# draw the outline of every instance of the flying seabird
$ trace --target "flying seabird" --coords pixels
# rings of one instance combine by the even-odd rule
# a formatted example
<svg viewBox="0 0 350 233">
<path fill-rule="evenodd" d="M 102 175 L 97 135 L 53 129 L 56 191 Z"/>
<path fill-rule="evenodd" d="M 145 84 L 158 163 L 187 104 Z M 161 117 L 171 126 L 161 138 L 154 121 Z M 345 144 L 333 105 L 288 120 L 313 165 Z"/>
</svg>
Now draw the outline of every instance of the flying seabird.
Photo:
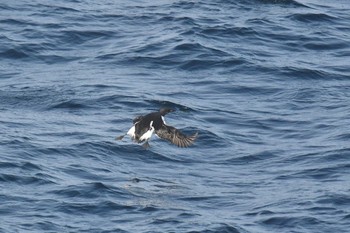
<svg viewBox="0 0 350 233">
<path fill-rule="evenodd" d="M 174 127 L 170 126 L 165 123 L 164 117 L 167 113 L 175 111 L 175 110 L 168 108 L 162 108 L 157 112 L 153 112 L 148 114 L 144 116 L 140 116 L 136 117 L 133 121 L 133 125 L 126 134 L 123 135 L 116 138 L 116 140 L 123 140 L 124 136 L 129 135 L 134 142 L 140 143 L 144 142 L 143 147 L 148 149 L 149 145 L 148 142 L 153 134 L 154 133 L 159 137 L 168 141 L 174 144 L 179 147 L 187 147 L 193 144 L 198 135 L 198 132 L 190 136 L 184 134 Z"/>
</svg>

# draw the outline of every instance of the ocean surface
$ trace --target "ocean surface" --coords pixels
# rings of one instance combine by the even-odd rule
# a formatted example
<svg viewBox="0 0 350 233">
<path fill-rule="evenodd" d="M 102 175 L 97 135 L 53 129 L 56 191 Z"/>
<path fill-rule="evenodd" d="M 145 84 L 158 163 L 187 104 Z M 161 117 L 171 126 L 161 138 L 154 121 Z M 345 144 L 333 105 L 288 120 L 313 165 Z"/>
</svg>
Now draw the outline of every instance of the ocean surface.
<svg viewBox="0 0 350 233">
<path fill-rule="evenodd" d="M 350 232 L 350 0 L 223 0 L 204 1 L 160 0 L 152 1 L 103 0 L 99 1 L 77 0 L 2 0 L 0 7 L 0 232 L 113 232 L 132 233 L 136 232 L 281 233 Z M 154 136 L 148 150 L 126 138 L 121 141 L 114 140 L 130 128 L 134 117 L 156 111 L 163 106 L 177 110 L 166 116 L 166 122 L 189 135 L 198 132 L 199 136 L 194 145 L 188 148 L 179 148 Z"/>
</svg>

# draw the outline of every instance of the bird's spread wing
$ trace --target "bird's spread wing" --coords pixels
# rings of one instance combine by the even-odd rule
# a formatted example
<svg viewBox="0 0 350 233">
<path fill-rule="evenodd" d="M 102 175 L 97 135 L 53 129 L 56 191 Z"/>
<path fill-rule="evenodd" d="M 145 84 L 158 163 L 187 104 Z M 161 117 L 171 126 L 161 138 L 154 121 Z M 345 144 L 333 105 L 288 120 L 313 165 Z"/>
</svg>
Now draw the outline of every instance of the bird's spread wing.
<svg viewBox="0 0 350 233">
<path fill-rule="evenodd" d="M 195 134 L 191 136 L 187 136 L 182 133 L 177 129 L 171 126 L 165 125 L 162 126 L 162 127 L 154 132 L 161 138 L 167 140 L 176 145 L 179 147 L 187 147 L 193 144 L 198 135 L 198 133 Z"/>
</svg>

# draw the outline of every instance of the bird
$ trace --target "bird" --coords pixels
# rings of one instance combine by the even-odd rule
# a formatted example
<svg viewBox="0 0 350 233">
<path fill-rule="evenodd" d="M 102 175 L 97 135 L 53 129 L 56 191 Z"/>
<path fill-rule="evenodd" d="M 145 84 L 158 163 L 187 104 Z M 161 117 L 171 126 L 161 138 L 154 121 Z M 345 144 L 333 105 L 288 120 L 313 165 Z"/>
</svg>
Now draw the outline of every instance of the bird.
<svg viewBox="0 0 350 233">
<path fill-rule="evenodd" d="M 159 138 L 166 140 L 179 147 L 187 147 L 193 144 L 198 136 L 198 132 L 190 136 L 185 135 L 179 130 L 172 126 L 166 124 L 164 117 L 167 114 L 176 110 L 169 108 L 162 108 L 156 112 L 152 112 L 146 115 L 142 116 L 138 116 L 133 119 L 133 126 L 129 129 L 127 133 L 116 138 L 116 140 L 122 140 L 126 135 L 130 136 L 133 141 L 139 143 L 145 143 L 142 145 L 145 149 L 150 148 L 149 141 L 154 132 Z"/>
</svg>

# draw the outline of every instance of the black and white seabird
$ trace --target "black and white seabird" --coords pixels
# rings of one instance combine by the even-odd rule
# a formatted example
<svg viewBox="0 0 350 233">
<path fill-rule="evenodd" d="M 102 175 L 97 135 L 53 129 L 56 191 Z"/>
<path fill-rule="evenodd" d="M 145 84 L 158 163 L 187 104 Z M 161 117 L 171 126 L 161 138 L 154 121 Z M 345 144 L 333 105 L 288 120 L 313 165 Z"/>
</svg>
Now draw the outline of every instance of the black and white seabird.
<svg viewBox="0 0 350 233">
<path fill-rule="evenodd" d="M 157 112 L 153 112 L 148 114 L 144 116 L 140 116 L 136 117 L 133 121 L 133 125 L 126 134 L 115 138 L 118 140 L 122 140 L 125 135 L 128 135 L 132 138 L 132 140 L 138 143 L 144 142 L 143 147 L 148 149 L 149 145 L 148 142 L 153 134 L 154 133 L 159 137 L 168 141 L 180 147 L 187 147 L 193 144 L 198 135 L 198 132 L 191 136 L 187 136 L 174 127 L 170 126 L 165 123 L 164 117 L 167 113 L 175 111 L 173 109 L 167 108 L 162 108 Z"/>
</svg>

